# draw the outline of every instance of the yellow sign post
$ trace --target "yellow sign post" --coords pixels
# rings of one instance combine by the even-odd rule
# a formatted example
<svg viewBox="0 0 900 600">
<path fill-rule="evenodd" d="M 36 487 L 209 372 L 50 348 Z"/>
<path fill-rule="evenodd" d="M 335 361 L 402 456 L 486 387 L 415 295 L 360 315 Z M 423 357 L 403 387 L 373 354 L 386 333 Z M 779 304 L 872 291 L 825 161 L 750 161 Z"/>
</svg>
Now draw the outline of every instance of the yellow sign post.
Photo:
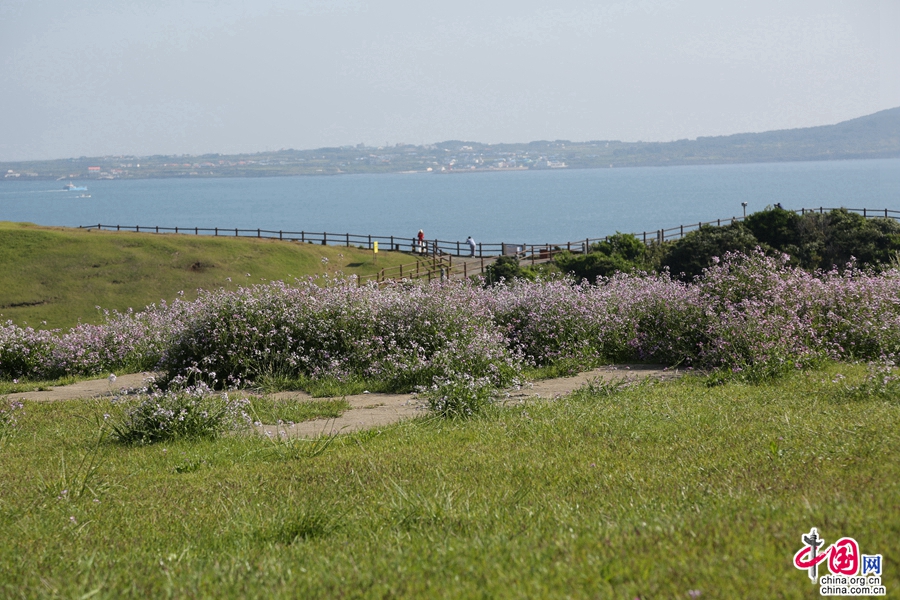
<svg viewBox="0 0 900 600">
<path fill-rule="evenodd" d="M 378 261 L 377 260 L 378 246 L 378 241 L 374 241 L 373 244 L 373 263 Z"/>
</svg>

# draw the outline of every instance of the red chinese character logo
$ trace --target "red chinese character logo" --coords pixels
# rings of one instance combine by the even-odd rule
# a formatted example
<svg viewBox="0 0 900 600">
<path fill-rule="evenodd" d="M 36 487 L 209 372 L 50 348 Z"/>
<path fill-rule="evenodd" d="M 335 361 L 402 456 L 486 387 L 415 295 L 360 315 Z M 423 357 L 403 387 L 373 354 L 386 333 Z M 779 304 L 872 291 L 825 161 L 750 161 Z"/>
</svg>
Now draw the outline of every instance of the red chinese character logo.
<svg viewBox="0 0 900 600">
<path fill-rule="evenodd" d="M 827 559 L 830 573 L 844 575 L 856 575 L 859 570 L 860 556 L 857 542 L 852 538 L 845 537 L 840 539 L 819 553 L 818 548 L 823 542 L 818 536 L 815 527 L 808 534 L 802 537 L 804 545 L 794 556 L 794 566 L 799 569 L 805 569 L 809 571 L 810 578 L 814 583 L 817 578 L 817 566 Z"/>
<path fill-rule="evenodd" d="M 859 551 L 857 542 L 852 538 L 845 537 L 834 543 L 825 553 L 830 553 L 829 560 L 829 569 L 833 574 L 850 575 L 857 575 L 859 566 Z"/>
</svg>

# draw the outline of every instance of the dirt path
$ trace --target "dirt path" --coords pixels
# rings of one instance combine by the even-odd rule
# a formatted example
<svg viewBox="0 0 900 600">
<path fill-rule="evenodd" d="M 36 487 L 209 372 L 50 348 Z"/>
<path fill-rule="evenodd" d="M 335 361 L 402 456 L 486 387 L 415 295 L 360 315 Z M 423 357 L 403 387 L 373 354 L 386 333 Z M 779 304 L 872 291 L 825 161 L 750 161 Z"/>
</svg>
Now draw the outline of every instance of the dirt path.
<svg viewBox="0 0 900 600">
<path fill-rule="evenodd" d="M 259 430 L 268 434 L 307 438 L 358 431 L 386 426 L 408 418 L 427 415 L 429 411 L 414 394 L 364 394 L 345 397 L 352 407 L 335 419 L 319 419 L 300 423 L 290 426 L 258 426 Z M 590 381 L 598 379 L 607 381 L 622 380 L 639 380 L 648 377 L 659 379 L 670 379 L 678 376 L 678 372 L 658 365 L 617 365 L 604 367 L 569 377 L 538 381 L 519 389 L 513 389 L 502 391 L 497 399 L 505 403 L 516 403 L 541 399 L 555 399 L 577 390 Z M 278 399 L 314 400 L 304 392 L 281 392 L 273 396 Z"/>
<path fill-rule="evenodd" d="M 312 438 L 322 435 L 331 435 L 387 426 L 404 419 L 428 414 L 427 407 L 413 394 L 373 394 L 346 396 L 351 408 L 338 418 L 313 420 L 288 426 L 261 425 L 256 428 L 263 433 L 293 437 Z M 498 400 L 505 403 L 517 403 L 540 399 L 555 399 L 577 390 L 590 381 L 597 379 L 608 381 L 624 379 L 635 380 L 647 378 L 670 379 L 678 376 L 677 370 L 671 370 L 655 365 L 617 365 L 599 368 L 570 377 L 538 381 L 518 389 L 505 390 L 498 395 Z M 38 401 L 52 401 L 96 397 L 107 397 L 120 393 L 125 388 L 142 388 L 153 374 L 141 373 L 120 376 L 113 381 L 106 379 L 86 381 L 42 391 L 11 394 L 10 399 Z M 275 399 L 315 401 L 312 397 L 304 392 L 280 392 L 272 395 Z"/>
<path fill-rule="evenodd" d="M 137 373 L 117 376 L 113 382 L 108 378 L 84 381 L 64 386 L 52 387 L 48 390 L 8 394 L 10 400 L 52 401 L 100 397 L 110 397 L 120 393 L 124 389 L 132 389 L 145 387 L 153 377 L 153 373 Z"/>
</svg>

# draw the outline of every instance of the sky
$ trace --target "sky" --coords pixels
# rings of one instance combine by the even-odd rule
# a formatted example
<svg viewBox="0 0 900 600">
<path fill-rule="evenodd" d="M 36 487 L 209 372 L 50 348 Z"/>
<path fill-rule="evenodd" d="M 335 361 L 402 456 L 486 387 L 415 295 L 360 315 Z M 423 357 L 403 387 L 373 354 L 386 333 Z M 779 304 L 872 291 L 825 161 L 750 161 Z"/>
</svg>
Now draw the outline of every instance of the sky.
<svg viewBox="0 0 900 600">
<path fill-rule="evenodd" d="M 451 2 L 332 0 L 0 0 L 0 161 L 115 155 L 234 153 L 364 144 L 371 146 L 463 140 L 491 143 L 565 139 L 572 140 L 659 141 L 830 124 L 900 105 L 900 0 L 663 0 L 653 1 L 553 0 L 458 0 Z"/>
</svg>

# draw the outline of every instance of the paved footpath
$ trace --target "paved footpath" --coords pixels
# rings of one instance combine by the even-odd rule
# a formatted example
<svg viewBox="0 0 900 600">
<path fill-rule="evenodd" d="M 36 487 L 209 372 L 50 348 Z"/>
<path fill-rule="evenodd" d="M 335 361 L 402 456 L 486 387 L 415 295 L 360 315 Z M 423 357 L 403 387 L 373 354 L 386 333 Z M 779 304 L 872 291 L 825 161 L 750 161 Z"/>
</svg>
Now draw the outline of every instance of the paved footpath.
<svg viewBox="0 0 900 600">
<path fill-rule="evenodd" d="M 308 438 L 358 431 L 386 426 L 408 418 L 428 415 L 428 410 L 414 394 L 372 394 L 345 396 L 351 407 L 338 418 L 313 420 L 286 426 L 262 425 L 256 428 L 266 434 Z M 678 371 L 655 365 L 632 365 L 607 366 L 569 377 L 538 381 L 519 388 L 502 391 L 497 398 L 504 403 L 519 403 L 535 400 L 552 400 L 573 392 L 593 380 L 613 381 L 622 379 L 634 381 L 646 378 L 671 379 L 678 376 Z M 150 372 L 118 376 L 113 382 L 108 379 L 86 381 L 41 391 L 10 394 L 9 399 L 39 401 L 58 401 L 71 399 L 114 396 L 127 389 L 145 387 L 153 376 Z M 277 400 L 317 401 L 305 392 L 280 392 L 271 395 Z"/>
</svg>

